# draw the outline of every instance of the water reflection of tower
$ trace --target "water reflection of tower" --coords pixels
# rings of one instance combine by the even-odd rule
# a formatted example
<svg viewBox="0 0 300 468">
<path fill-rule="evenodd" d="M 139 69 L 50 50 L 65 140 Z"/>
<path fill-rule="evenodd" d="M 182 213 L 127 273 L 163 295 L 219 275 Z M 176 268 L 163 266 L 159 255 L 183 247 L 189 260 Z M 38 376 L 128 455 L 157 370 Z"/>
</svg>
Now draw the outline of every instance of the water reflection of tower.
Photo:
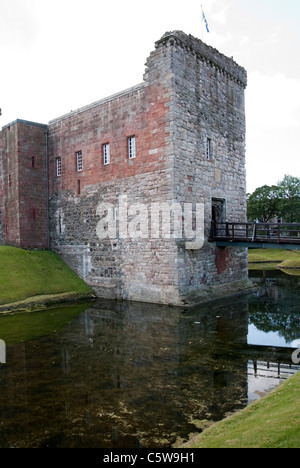
<svg viewBox="0 0 300 468">
<path fill-rule="evenodd" d="M 247 402 L 247 359 L 238 357 L 238 348 L 247 344 L 248 322 L 248 301 L 239 299 L 239 303 L 235 304 L 230 301 L 221 308 L 219 303 L 215 306 L 201 307 L 195 323 L 195 316 L 189 327 L 183 322 L 185 332 L 180 334 L 186 343 L 183 363 L 190 362 L 189 366 L 194 366 L 195 370 L 191 377 L 191 384 L 194 388 L 195 400 L 197 395 L 205 395 L 206 402 L 202 401 L 202 405 L 193 408 L 195 419 L 204 419 L 210 416 L 215 420 L 223 418 L 228 413 L 244 407 Z"/>
<path fill-rule="evenodd" d="M 269 282 L 264 285 L 264 287 L 260 289 L 259 294 L 258 292 L 259 297 L 265 297 L 269 299 L 272 299 L 276 301 L 283 300 L 285 299 L 285 295 L 284 290 L 280 288 L 277 284 L 271 282 L 270 284 Z"/>
<path fill-rule="evenodd" d="M 234 346 L 246 344 L 248 322 L 247 301 L 235 305 L 229 304 L 220 311 L 221 306 L 202 308 L 198 324 L 194 316 L 187 315 L 183 310 L 148 304 L 127 303 L 106 307 L 102 300 L 100 306 L 93 306 L 76 321 L 64 336 L 64 345 L 72 358 L 68 365 L 68 407 L 72 407 L 72 401 L 78 401 L 72 382 L 80 382 L 81 392 L 88 396 L 88 410 L 91 415 L 95 412 L 101 413 L 106 425 L 114 429 L 120 441 L 130 426 L 131 433 L 144 432 L 154 445 L 162 438 L 170 437 L 170 433 L 185 434 L 197 430 L 191 421 L 207 419 L 217 420 L 223 418 L 225 414 L 245 406 L 247 402 L 247 360 L 237 360 Z M 87 410 L 86 403 L 82 400 L 82 407 L 76 410 L 80 413 Z M 101 420 L 96 430 L 101 431 Z M 118 414 L 118 419 L 114 420 L 114 414 Z M 93 347 L 89 344 L 92 339 Z"/>
</svg>

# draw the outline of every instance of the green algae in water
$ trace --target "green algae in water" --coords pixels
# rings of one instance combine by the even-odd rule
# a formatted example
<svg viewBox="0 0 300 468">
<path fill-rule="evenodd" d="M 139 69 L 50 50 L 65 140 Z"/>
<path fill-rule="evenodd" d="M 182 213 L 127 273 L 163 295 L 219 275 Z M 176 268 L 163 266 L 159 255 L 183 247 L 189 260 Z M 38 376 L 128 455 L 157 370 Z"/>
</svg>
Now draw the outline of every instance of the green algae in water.
<svg viewBox="0 0 300 468">
<path fill-rule="evenodd" d="M 61 330 L 72 320 L 82 313 L 90 305 L 87 303 L 83 303 L 79 304 L 74 304 L 58 308 L 49 309 L 36 312 L 23 312 L 0 316 L 0 339 L 4 341 L 7 344 L 12 344 L 29 341 L 30 340 L 39 337 L 53 334 Z"/>
</svg>

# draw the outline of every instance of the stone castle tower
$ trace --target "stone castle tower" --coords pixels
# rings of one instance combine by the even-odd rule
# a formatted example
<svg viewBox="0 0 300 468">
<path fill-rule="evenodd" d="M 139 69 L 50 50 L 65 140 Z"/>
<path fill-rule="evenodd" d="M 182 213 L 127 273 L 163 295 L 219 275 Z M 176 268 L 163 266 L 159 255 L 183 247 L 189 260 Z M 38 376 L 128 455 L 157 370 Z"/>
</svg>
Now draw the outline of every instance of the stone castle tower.
<svg viewBox="0 0 300 468">
<path fill-rule="evenodd" d="M 28 248 L 50 248 L 56 250 L 74 270 L 92 286 L 100 297 L 183 305 L 239 291 L 247 286 L 247 250 L 242 248 L 219 248 L 209 240 L 211 221 L 246 222 L 245 123 L 244 91 L 247 83 L 246 71 L 233 61 L 194 37 L 176 31 L 163 35 L 148 59 L 143 83 L 54 120 L 47 126 L 19 120 L 3 128 L 0 134 L 0 242 Z"/>
</svg>

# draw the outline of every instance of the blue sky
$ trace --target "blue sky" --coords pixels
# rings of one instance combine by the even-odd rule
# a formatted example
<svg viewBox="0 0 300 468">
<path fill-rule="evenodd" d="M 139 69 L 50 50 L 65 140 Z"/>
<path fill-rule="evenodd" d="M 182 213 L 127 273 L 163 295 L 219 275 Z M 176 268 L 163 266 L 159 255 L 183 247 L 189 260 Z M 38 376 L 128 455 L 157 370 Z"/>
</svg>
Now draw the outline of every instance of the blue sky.
<svg viewBox="0 0 300 468">
<path fill-rule="evenodd" d="M 3 112 L 0 122 L 2 126 L 18 118 L 47 123 L 50 119 L 129 87 L 142 82 L 146 59 L 154 47 L 154 43 L 167 31 L 180 29 L 197 37 L 202 37 L 201 5 L 202 3 L 211 32 L 202 34 L 204 41 L 231 57 L 247 69 L 249 85 L 246 92 L 247 114 L 247 156 L 248 190 L 252 192 L 258 186 L 277 183 L 287 173 L 300 177 L 299 147 L 300 123 L 300 0 L 184 0 L 152 0 L 148 3 L 132 0 L 112 0 L 108 2 L 101 0 L 54 0 L 0 0 L 0 40 L 1 74 L 0 106 Z"/>
</svg>

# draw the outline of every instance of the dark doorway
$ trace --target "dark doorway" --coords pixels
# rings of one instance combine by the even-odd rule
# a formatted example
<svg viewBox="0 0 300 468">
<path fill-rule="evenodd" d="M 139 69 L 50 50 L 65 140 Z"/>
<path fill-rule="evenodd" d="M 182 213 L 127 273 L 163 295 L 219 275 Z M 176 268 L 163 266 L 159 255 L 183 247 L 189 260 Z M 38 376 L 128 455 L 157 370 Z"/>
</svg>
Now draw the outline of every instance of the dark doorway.
<svg viewBox="0 0 300 468">
<path fill-rule="evenodd" d="M 227 200 L 223 199 L 212 198 L 212 218 L 215 234 L 221 230 L 226 228 L 224 224 L 224 226 L 220 226 L 220 224 L 225 223 L 226 223 L 226 201 Z"/>
</svg>

